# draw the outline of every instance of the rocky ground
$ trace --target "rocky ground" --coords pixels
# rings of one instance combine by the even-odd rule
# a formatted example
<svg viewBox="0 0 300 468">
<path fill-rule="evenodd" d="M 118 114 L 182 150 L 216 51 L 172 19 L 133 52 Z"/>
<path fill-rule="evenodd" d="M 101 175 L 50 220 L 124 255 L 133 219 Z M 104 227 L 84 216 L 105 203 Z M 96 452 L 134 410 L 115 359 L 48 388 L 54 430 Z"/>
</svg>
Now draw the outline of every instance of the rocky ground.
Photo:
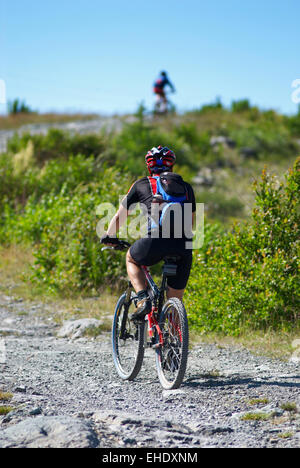
<svg viewBox="0 0 300 468">
<path fill-rule="evenodd" d="M 7 130 L 0 130 L 0 153 L 6 151 L 7 141 L 17 132 L 20 136 L 24 133 L 39 134 L 47 134 L 48 130 L 54 127 L 71 133 L 72 134 L 88 134 L 97 133 L 101 130 L 104 129 L 108 131 L 117 130 L 117 131 L 121 129 L 124 122 L 131 122 L 136 118 L 133 116 L 127 115 L 129 116 L 117 117 L 99 116 L 98 118 L 87 120 L 69 121 L 71 122 L 46 124 L 45 123 L 37 124 L 30 124 L 24 125 L 17 129 Z"/>
<path fill-rule="evenodd" d="M 242 348 L 222 348 L 215 345 L 202 344 L 191 349 L 185 381 L 178 390 L 166 391 L 161 388 L 156 374 L 153 350 L 147 351 L 143 368 L 134 382 L 121 382 L 115 371 L 111 353 L 110 334 L 106 332 L 94 339 L 81 336 L 78 328 L 68 332 L 55 322 L 48 306 L 29 303 L 1 295 L 0 300 L 0 391 L 12 393 L 10 401 L 0 400 L 0 448 L 15 447 L 93 447 L 97 448 L 136 447 L 168 448 L 239 447 L 300 447 L 300 361 L 296 358 L 285 362 L 255 355 Z M 1 416 L 1 409 L 5 406 L 10 406 L 11 410 Z"/>
</svg>

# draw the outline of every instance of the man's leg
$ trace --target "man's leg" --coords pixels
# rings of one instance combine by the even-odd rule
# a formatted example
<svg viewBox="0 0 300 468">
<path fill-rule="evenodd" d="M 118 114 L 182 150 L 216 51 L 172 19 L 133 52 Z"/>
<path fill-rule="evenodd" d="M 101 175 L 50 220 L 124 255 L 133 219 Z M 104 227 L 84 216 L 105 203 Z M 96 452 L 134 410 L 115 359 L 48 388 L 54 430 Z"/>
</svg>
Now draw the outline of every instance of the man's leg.
<svg viewBox="0 0 300 468">
<path fill-rule="evenodd" d="M 137 308 L 131 318 L 135 321 L 143 321 L 145 316 L 151 311 L 151 301 L 148 295 L 147 289 L 147 285 L 144 273 L 140 266 L 134 261 L 130 254 L 128 249 L 126 260 L 127 272 L 132 285 L 135 290 L 137 294 Z"/>
<path fill-rule="evenodd" d="M 145 276 L 142 270 L 138 264 L 134 261 L 130 254 L 128 249 L 126 258 L 127 272 L 132 285 L 136 292 L 137 293 L 141 291 L 146 289 L 146 283 Z M 175 289 L 169 286 L 168 285 L 167 294 L 167 298 L 175 297 L 182 300 L 185 289 Z"/>
<path fill-rule="evenodd" d="M 133 259 L 130 254 L 129 249 L 126 256 L 126 261 L 127 271 L 129 278 L 133 287 L 136 292 L 137 293 L 141 291 L 146 289 L 146 281 L 144 273 L 141 268 Z"/>
<path fill-rule="evenodd" d="M 168 299 L 172 297 L 175 297 L 181 300 L 182 301 L 185 289 L 175 289 L 168 286 L 166 295 Z"/>
</svg>

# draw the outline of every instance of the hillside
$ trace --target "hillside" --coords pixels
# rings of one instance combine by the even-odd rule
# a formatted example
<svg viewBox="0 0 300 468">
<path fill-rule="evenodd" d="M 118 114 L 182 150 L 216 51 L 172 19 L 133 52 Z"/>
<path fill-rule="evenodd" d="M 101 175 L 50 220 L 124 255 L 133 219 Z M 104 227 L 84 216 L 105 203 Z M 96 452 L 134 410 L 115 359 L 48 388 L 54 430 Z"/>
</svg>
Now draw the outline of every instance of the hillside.
<svg viewBox="0 0 300 468">
<path fill-rule="evenodd" d="M 123 256 L 102 253 L 96 233 L 97 218 L 96 209 L 101 202 L 108 202 L 118 206 L 120 195 L 125 194 L 133 180 L 146 174 L 144 156 L 148 149 L 159 144 L 171 147 L 177 155 L 177 172 L 194 185 L 197 201 L 205 204 L 205 240 L 203 248 L 194 252 L 194 265 L 187 297 L 191 323 L 196 329 L 221 331 L 230 334 L 238 334 L 243 327 L 266 328 L 297 327 L 299 322 L 297 291 L 299 240 L 299 163 L 294 164 L 299 153 L 300 129 L 300 114 L 290 117 L 252 107 L 247 100 L 233 103 L 230 109 L 226 109 L 218 102 L 187 113 L 154 118 L 141 106 L 135 115 L 112 118 L 77 119 L 76 122 L 45 123 L 45 116 L 37 123 L 10 136 L 0 157 L 0 230 L 2 269 L 5 264 L 3 259 L 14 245 L 30 261 L 31 270 L 26 269 L 26 282 L 43 294 L 58 294 L 64 296 L 76 294 L 97 295 L 107 284 L 114 285 L 113 291 L 117 292 L 120 277 L 125 276 Z"/>
</svg>

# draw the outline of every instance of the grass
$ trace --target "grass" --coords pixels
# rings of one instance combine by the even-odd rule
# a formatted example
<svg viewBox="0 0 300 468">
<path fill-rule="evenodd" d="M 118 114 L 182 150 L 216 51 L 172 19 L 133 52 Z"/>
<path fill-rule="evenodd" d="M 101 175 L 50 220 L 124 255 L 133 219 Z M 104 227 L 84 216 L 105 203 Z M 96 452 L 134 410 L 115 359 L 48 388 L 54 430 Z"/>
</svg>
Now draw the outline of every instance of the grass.
<svg viewBox="0 0 300 468">
<path fill-rule="evenodd" d="M 296 403 L 292 402 L 288 402 L 281 405 L 281 407 L 282 410 L 292 413 L 296 413 L 298 411 Z"/>
<path fill-rule="evenodd" d="M 14 408 L 10 406 L 0 406 L 0 415 L 5 415 L 12 411 Z"/>
<path fill-rule="evenodd" d="M 13 245 L 7 248 L 0 247 L 0 293 L 30 301 L 46 304 L 50 314 L 58 324 L 71 318 L 87 318 L 106 319 L 102 330 L 109 331 L 115 305 L 118 298 L 118 294 L 107 289 L 98 291 L 97 296 L 91 297 L 85 295 L 75 294 L 55 295 L 46 288 L 32 283 L 28 280 L 31 266 L 34 260 L 30 248 L 23 245 Z M 215 343 L 221 348 L 236 346 L 245 348 L 258 355 L 262 355 L 285 360 L 290 358 L 293 352 L 292 341 L 300 337 L 300 331 L 292 333 L 276 332 L 270 330 L 265 332 L 249 330 L 238 337 L 232 337 L 214 333 L 209 333 L 205 335 L 200 335 L 190 329 L 190 346 L 193 347 L 202 343 Z"/>
<path fill-rule="evenodd" d="M 241 417 L 241 420 L 246 421 L 266 421 L 272 418 L 272 413 L 257 412 L 253 413 L 250 412 L 245 414 Z"/>
<path fill-rule="evenodd" d="M 249 350 L 256 355 L 260 355 L 286 360 L 290 358 L 293 352 L 292 343 L 294 339 L 299 338 L 300 334 L 300 330 L 292 332 L 276 332 L 272 330 L 261 331 L 257 330 L 250 330 L 242 332 L 239 337 L 233 337 L 216 333 L 208 333 L 204 335 L 199 335 L 195 332 L 191 331 L 190 341 L 192 347 L 204 343 L 212 343 L 216 344 L 221 348 L 225 348 L 233 346 L 238 346 Z"/>
<path fill-rule="evenodd" d="M 254 406 L 260 404 L 268 404 L 269 402 L 268 398 L 253 398 L 255 399 L 250 399 L 248 402 L 249 405 L 253 405 Z"/>
<path fill-rule="evenodd" d="M 284 439 L 290 438 L 294 435 L 293 434 L 292 432 L 285 432 L 287 433 L 282 433 L 278 434 L 278 436 L 279 438 Z"/>
<path fill-rule="evenodd" d="M 32 265 L 34 261 L 30 248 L 23 245 L 13 245 L 7 248 L 0 248 L 0 293 L 17 298 L 21 298 L 26 301 L 33 302 L 38 302 L 47 305 L 50 314 L 57 323 L 61 323 L 65 320 L 72 318 L 88 318 L 105 319 L 102 327 L 103 332 L 109 330 L 111 326 L 111 319 L 118 296 L 108 290 L 104 290 L 98 291 L 98 295 L 93 297 L 85 295 L 67 293 L 63 296 L 49 292 L 48 288 L 30 282 L 29 278 Z M 18 313 L 25 315 L 27 311 L 23 311 Z"/>
<path fill-rule="evenodd" d="M 0 401 L 7 401 L 11 400 L 11 399 L 13 396 L 13 394 L 8 392 L 4 392 L 0 391 Z"/>
</svg>

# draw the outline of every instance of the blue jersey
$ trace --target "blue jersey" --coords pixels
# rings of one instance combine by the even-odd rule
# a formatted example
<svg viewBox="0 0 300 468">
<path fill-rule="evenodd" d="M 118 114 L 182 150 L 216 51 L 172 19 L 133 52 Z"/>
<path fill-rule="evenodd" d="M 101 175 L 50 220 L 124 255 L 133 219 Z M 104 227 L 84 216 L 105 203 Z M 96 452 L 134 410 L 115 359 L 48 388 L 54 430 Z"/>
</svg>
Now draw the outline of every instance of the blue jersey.
<svg viewBox="0 0 300 468">
<path fill-rule="evenodd" d="M 167 85 L 171 87 L 171 89 L 175 89 L 174 88 L 172 84 L 169 80 L 165 75 L 160 75 L 156 81 L 154 82 L 154 86 L 155 88 L 164 89 Z"/>
</svg>

